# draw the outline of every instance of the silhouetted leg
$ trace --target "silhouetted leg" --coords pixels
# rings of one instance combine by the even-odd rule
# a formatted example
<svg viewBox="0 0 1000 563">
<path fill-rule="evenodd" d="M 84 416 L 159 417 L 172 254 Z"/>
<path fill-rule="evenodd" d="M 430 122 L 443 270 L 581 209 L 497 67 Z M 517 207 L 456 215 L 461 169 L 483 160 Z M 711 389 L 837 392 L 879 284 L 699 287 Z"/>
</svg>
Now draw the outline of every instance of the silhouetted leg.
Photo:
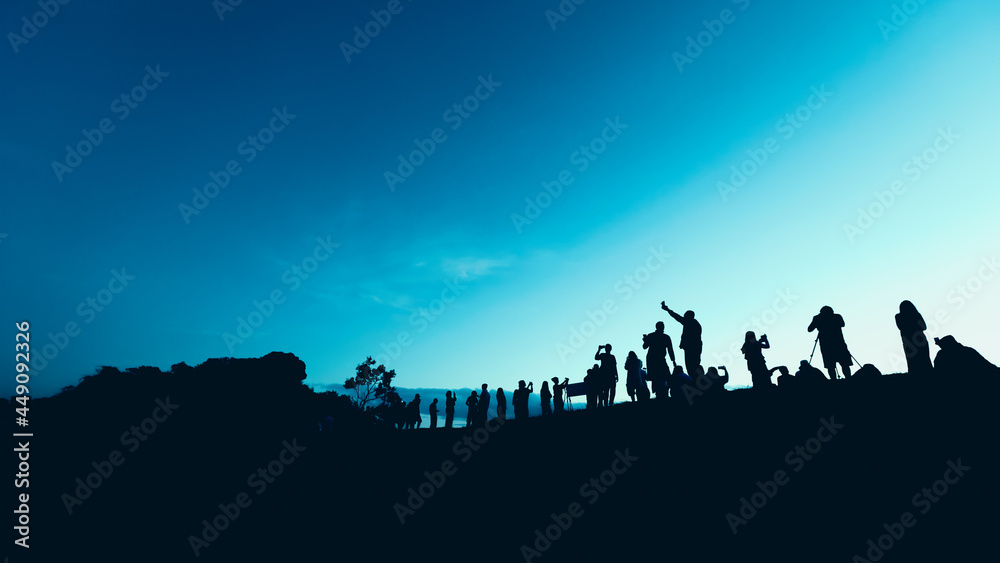
<svg viewBox="0 0 1000 563">
<path fill-rule="evenodd" d="M 850 378 L 851 376 L 851 369 L 848 362 L 843 362 L 841 365 L 844 375 L 845 378 Z"/>
<path fill-rule="evenodd" d="M 830 376 L 831 381 L 832 380 L 836 380 L 837 378 L 835 367 L 828 367 L 827 370 Z"/>
<path fill-rule="evenodd" d="M 685 368 L 688 374 L 692 379 L 696 379 L 702 373 L 700 364 L 701 356 L 701 350 L 695 351 L 685 351 Z"/>
</svg>

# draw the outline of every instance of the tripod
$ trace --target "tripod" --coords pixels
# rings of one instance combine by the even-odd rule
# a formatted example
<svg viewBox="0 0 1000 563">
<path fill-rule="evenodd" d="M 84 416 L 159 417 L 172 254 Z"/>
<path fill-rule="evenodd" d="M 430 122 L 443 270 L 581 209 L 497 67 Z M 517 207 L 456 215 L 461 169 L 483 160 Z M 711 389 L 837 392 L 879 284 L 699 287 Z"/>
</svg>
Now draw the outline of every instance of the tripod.
<svg viewBox="0 0 1000 563">
<path fill-rule="evenodd" d="M 814 356 L 819 339 L 819 337 L 817 334 L 816 340 L 815 338 L 813 349 L 808 361 L 808 364 L 811 365 L 811 362 Z"/>
<path fill-rule="evenodd" d="M 815 338 L 813 349 L 808 361 L 810 365 L 815 353 L 817 345 L 819 341 L 819 335 Z M 860 366 L 864 365 L 851 353 L 850 357 Z"/>
</svg>

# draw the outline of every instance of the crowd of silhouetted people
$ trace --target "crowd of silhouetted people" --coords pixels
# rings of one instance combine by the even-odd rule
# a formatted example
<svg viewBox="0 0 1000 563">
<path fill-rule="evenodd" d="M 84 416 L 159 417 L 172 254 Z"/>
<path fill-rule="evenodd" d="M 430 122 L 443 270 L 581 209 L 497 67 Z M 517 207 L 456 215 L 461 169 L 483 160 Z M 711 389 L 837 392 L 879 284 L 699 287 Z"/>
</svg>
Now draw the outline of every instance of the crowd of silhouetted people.
<svg viewBox="0 0 1000 563">
<path fill-rule="evenodd" d="M 682 326 L 679 347 L 684 353 L 683 366 L 677 363 L 672 341 L 662 321 L 656 322 L 654 331 L 642 336 L 642 348 L 646 350 L 645 365 L 635 351 L 629 351 L 624 364 L 626 391 L 631 402 L 640 402 L 656 398 L 685 398 L 690 393 L 715 395 L 724 392 L 730 376 L 725 366 L 702 367 L 702 327 L 692 310 L 680 315 L 661 301 L 661 309 Z M 828 306 L 823 306 L 807 327 L 807 331 L 818 333 L 809 360 L 803 359 L 794 374 L 786 366 L 768 367 L 763 353 L 771 347 L 766 335 L 747 330 L 741 350 L 755 391 L 776 388 L 815 388 L 837 379 L 870 379 L 883 375 L 873 364 L 866 364 L 853 372 L 856 359 L 850 352 L 843 333 L 845 319 Z M 970 372 L 1000 375 L 1000 370 L 975 350 L 957 342 L 953 336 L 933 339 L 939 348 L 933 365 L 930 356 L 930 344 L 925 335 L 928 325 L 911 301 L 901 301 L 895 320 L 901 338 L 908 373 L 915 376 L 932 376 L 935 372 L 948 373 Z M 585 396 L 586 409 L 603 408 L 614 404 L 619 380 L 618 363 L 611 344 L 598 345 L 592 368 L 588 368 L 582 383 L 570 384 L 568 379 L 551 378 L 552 386 L 545 380 L 539 391 L 542 416 L 563 412 L 573 396 Z M 472 391 L 467 399 L 466 428 L 484 427 L 488 419 L 491 397 L 488 384 L 483 383 L 480 392 Z M 393 414 L 396 426 L 402 429 L 421 428 L 420 397 L 418 393 L 411 402 L 395 405 Z M 528 419 L 528 397 L 535 392 L 533 383 L 521 380 L 511 396 L 514 420 Z M 457 393 L 450 391 L 446 392 L 444 428 L 453 428 Z M 500 423 L 507 421 L 507 400 L 503 387 L 495 390 L 496 402 L 496 418 Z M 438 400 L 434 399 L 429 408 L 430 428 L 438 428 Z M 826 373 L 811 364 L 818 345 Z"/>
</svg>

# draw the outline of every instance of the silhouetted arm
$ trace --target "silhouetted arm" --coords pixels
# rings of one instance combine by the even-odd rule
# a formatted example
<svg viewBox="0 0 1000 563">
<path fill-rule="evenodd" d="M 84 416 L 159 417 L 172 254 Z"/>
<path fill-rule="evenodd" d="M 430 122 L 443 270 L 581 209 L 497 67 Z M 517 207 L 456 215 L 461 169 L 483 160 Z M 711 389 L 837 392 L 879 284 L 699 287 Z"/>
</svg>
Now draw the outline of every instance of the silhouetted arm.
<svg viewBox="0 0 1000 563">
<path fill-rule="evenodd" d="M 676 367 L 675 355 L 674 352 L 671 339 L 666 335 L 666 345 L 667 351 L 671 361 L 674 365 Z"/>
<path fill-rule="evenodd" d="M 663 310 L 667 311 L 670 316 L 678 322 L 683 325 L 684 323 L 684 317 L 672 310 L 667 306 L 666 306 L 664 302 L 661 302 L 661 306 Z"/>
<path fill-rule="evenodd" d="M 808 332 L 812 332 L 813 330 L 817 329 L 816 322 L 816 317 L 814 317 L 807 330 Z"/>
</svg>

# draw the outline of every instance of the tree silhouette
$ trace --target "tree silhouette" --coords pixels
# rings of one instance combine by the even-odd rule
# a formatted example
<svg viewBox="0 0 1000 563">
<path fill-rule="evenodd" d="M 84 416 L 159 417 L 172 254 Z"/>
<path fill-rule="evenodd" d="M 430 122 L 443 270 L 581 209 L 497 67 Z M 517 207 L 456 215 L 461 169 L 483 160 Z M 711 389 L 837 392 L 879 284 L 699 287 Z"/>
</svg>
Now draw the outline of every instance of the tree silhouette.
<svg viewBox="0 0 1000 563">
<path fill-rule="evenodd" d="M 365 361 L 356 367 L 356 375 L 346 380 L 343 386 L 349 390 L 353 390 L 356 398 L 355 402 L 363 411 L 371 401 L 379 399 L 385 404 L 392 404 L 398 401 L 399 397 L 394 386 L 392 386 L 392 380 L 396 375 L 394 370 L 386 370 L 384 365 L 380 364 L 375 368 L 375 360 L 369 356 Z"/>
</svg>

